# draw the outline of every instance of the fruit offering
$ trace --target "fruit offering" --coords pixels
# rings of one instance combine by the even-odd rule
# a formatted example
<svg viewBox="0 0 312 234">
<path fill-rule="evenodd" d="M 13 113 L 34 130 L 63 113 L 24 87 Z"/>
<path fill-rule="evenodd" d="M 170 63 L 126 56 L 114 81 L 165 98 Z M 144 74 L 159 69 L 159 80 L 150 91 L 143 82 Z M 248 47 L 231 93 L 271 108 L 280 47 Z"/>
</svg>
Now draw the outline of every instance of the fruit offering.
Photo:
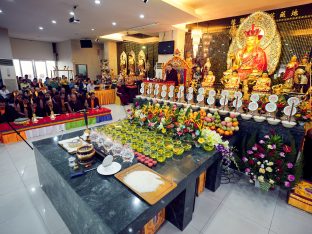
<svg viewBox="0 0 312 234">
<path fill-rule="evenodd" d="M 137 152 L 135 152 L 135 156 L 137 159 L 137 161 L 141 163 L 146 165 L 147 166 L 151 168 L 157 165 L 157 161 L 149 157 Z"/>
</svg>

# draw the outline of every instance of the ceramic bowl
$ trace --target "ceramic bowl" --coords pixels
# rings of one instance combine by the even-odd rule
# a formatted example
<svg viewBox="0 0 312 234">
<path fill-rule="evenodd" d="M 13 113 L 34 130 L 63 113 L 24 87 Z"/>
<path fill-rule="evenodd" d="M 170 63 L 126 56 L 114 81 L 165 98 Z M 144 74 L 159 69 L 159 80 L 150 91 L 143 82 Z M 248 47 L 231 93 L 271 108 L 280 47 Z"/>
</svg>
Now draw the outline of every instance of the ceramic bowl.
<svg viewBox="0 0 312 234">
<path fill-rule="evenodd" d="M 230 112 L 230 115 L 235 115 L 233 116 L 237 117 L 242 113 L 238 112 Z"/>
<path fill-rule="evenodd" d="M 200 109 L 200 107 L 198 106 L 192 105 L 191 107 L 193 111 L 199 111 Z"/>
<path fill-rule="evenodd" d="M 294 128 L 292 127 L 296 126 L 297 123 L 296 122 L 282 121 L 282 125 L 286 128 Z"/>
<path fill-rule="evenodd" d="M 229 113 L 229 111 L 227 110 L 218 110 L 219 114 L 221 115 L 225 115 Z"/>
<path fill-rule="evenodd" d="M 209 111 L 212 113 L 214 113 L 218 111 L 218 109 L 216 108 L 209 108 Z"/>
<path fill-rule="evenodd" d="M 271 125 L 276 125 L 280 123 L 282 121 L 280 119 L 268 118 L 267 119 L 268 123 Z"/>
<path fill-rule="evenodd" d="M 241 118 L 245 120 L 248 120 L 252 118 L 252 115 L 250 114 L 241 114 Z"/>
<path fill-rule="evenodd" d="M 253 116 L 253 119 L 257 122 L 263 122 L 266 118 L 267 117 L 261 116 Z"/>
</svg>

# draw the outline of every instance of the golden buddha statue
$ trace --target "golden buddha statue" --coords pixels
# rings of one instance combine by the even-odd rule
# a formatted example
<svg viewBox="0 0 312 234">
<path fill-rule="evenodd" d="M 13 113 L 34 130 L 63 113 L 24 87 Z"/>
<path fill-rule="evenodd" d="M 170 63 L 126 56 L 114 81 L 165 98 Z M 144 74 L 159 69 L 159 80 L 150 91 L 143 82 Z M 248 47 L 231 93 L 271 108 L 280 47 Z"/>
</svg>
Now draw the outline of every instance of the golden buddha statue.
<svg viewBox="0 0 312 234">
<path fill-rule="evenodd" d="M 255 70 L 263 72 L 263 71 L 267 70 L 267 59 L 265 51 L 260 47 L 260 41 L 262 37 L 262 35 L 260 35 L 261 31 L 260 29 L 255 29 L 255 25 L 253 24 L 251 29 L 249 31 L 245 31 L 246 41 L 246 46 L 237 52 L 236 56 L 235 61 L 233 66 L 232 69 L 237 69 L 238 73 L 239 76 L 242 81 L 248 78 L 249 75 Z"/>
<path fill-rule="evenodd" d="M 135 58 L 134 53 L 132 50 L 128 56 L 128 63 L 129 75 L 131 76 L 135 75 Z"/>
<path fill-rule="evenodd" d="M 256 80 L 256 83 L 254 87 L 253 86 L 253 91 L 258 92 L 269 92 L 271 89 L 271 81 L 270 77 L 269 77 L 267 72 L 263 72 L 262 76 Z"/>
<path fill-rule="evenodd" d="M 209 72 L 205 72 L 205 73 L 202 84 L 201 84 L 203 88 L 212 88 L 214 84 L 215 80 L 215 77 L 212 71 L 207 71 Z"/>
<path fill-rule="evenodd" d="M 138 63 L 139 75 L 140 77 L 144 77 L 145 75 L 145 55 L 143 51 L 142 50 L 139 52 L 138 59 Z"/>
<path fill-rule="evenodd" d="M 223 84 L 225 89 L 231 90 L 235 90 L 239 89 L 240 82 L 240 78 L 237 71 L 236 70 L 231 73 L 233 74 L 229 74 L 225 76 L 221 79 L 221 83 Z"/>
<path fill-rule="evenodd" d="M 206 62 L 203 68 L 205 72 L 206 69 L 208 73 L 209 72 L 211 67 L 211 63 L 209 58 L 207 58 Z"/>
<path fill-rule="evenodd" d="M 186 59 L 185 60 L 189 67 L 192 68 L 193 66 L 193 61 L 192 54 L 189 50 L 186 54 Z"/>
<path fill-rule="evenodd" d="M 301 61 L 301 62 L 298 66 L 295 71 L 294 78 L 295 88 L 297 92 L 303 93 L 307 92 L 307 91 L 309 87 L 309 76 L 311 69 L 311 65 L 309 62 L 308 55 L 304 55 L 304 56 Z"/>
<path fill-rule="evenodd" d="M 283 87 L 283 92 L 289 92 L 293 91 L 294 87 L 294 80 L 295 72 L 298 67 L 299 64 L 297 60 L 297 56 L 293 55 L 289 63 L 287 64 L 285 73 L 283 77 L 284 82 Z"/>
<path fill-rule="evenodd" d="M 127 74 L 127 56 L 125 52 L 122 52 L 120 56 L 120 71 L 123 76 Z"/>
</svg>

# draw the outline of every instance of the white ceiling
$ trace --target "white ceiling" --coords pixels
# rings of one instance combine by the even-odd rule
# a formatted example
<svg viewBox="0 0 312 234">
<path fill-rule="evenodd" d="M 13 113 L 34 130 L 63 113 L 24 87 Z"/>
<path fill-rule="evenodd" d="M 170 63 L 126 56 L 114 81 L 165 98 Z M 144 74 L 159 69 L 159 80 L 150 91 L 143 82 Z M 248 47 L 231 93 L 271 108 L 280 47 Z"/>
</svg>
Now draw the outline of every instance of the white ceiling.
<svg viewBox="0 0 312 234">
<path fill-rule="evenodd" d="M 53 41 L 57 42 L 69 39 L 88 38 L 94 38 L 97 36 L 114 33 L 154 23 L 158 23 L 157 25 L 147 28 L 146 31 L 153 32 L 162 31 L 170 29 L 172 24 L 188 21 L 195 20 L 196 18 L 160 0 L 149 0 L 147 5 L 141 0 L 102 0 L 101 5 L 96 5 L 93 0 L 0 0 L 0 8 L 3 12 L 0 16 L 0 27 L 8 28 L 11 37 L 35 40 L 49 41 Z M 81 22 L 80 24 L 71 24 L 67 21 L 70 17 L 69 13 L 75 4 L 78 4 L 77 15 Z M 139 14 L 144 14 L 146 18 L 140 19 Z M 43 31 L 38 30 L 39 26 L 45 27 Z M 52 24 L 50 20 L 56 20 L 57 24 Z M 117 22 L 117 26 L 112 26 L 113 21 Z M 92 27 L 97 30 L 91 31 Z"/>
<path fill-rule="evenodd" d="M 95 38 L 98 36 L 120 32 L 139 27 L 136 31 L 144 33 L 153 33 L 170 30 L 174 24 L 222 18 L 251 13 L 257 10 L 266 10 L 303 4 L 312 2 L 309 0 L 263 0 L 259 1 L 243 0 L 217 0 L 213 1 L 203 0 L 149 0 L 147 4 L 143 3 L 142 0 L 102 0 L 101 5 L 96 5 L 93 0 L 0 0 L 0 9 L 4 12 L 0 14 L 0 27 L 8 28 L 11 37 L 35 40 L 50 41 L 56 42 L 70 39 Z M 80 24 L 70 24 L 68 21 L 73 5 L 78 5 L 77 15 L 81 22 Z M 144 20 L 139 18 L 139 14 L 145 14 Z M 50 20 L 56 20 L 58 24 L 52 24 Z M 38 30 L 39 26 L 45 27 L 43 31 Z M 140 28 L 141 26 L 154 24 L 145 28 Z M 117 26 L 112 26 L 113 21 L 117 22 Z M 97 30 L 91 31 L 92 27 Z"/>
</svg>

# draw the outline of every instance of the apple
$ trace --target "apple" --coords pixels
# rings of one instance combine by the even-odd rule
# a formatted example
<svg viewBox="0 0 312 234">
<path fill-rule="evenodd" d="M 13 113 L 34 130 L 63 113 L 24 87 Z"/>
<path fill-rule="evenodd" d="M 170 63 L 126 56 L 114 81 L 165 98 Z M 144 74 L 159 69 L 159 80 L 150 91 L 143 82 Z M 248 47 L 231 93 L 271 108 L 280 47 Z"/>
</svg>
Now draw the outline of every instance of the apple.
<svg viewBox="0 0 312 234">
<path fill-rule="evenodd" d="M 229 122 L 225 125 L 228 127 L 232 127 L 232 122 Z"/>
<path fill-rule="evenodd" d="M 231 118 L 235 118 L 236 116 L 234 113 L 230 113 L 230 116 Z"/>
<path fill-rule="evenodd" d="M 222 121 L 221 123 L 224 127 L 226 125 L 226 121 Z"/>
</svg>

